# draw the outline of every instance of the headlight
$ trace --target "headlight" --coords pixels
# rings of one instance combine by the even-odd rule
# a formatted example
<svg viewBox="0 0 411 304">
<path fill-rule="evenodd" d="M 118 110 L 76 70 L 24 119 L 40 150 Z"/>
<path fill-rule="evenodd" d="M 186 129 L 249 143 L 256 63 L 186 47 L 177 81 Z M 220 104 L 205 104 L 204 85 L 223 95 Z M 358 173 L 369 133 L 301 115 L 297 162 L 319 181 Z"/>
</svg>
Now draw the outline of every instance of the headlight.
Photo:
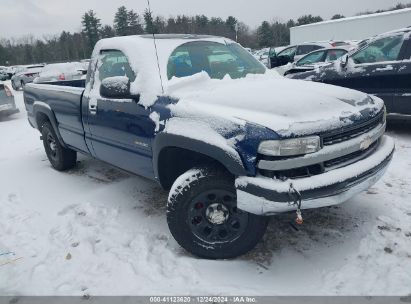
<svg viewBox="0 0 411 304">
<path fill-rule="evenodd" d="M 321 148 L 320 137 L 316 136 L 311 136 L 313 137 L 295 138 L 296 139 L 279 140 L 265 141 L 260 144 L 258 151 L 261 154 L 271 156 L 292 156 L 303 155 L 318 152 Z"/>
</svg>

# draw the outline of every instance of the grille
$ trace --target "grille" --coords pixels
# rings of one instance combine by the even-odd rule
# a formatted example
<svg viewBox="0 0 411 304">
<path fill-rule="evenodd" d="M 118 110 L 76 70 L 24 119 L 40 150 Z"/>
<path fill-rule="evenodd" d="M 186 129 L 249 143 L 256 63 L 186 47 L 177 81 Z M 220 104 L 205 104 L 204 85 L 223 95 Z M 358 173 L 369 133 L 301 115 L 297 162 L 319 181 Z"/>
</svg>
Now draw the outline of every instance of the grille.
<svg viewBox="0 0 411 304">
<path fill-rule="evenodd" d="M 367 157 L 373 153 L 377 149 L 380 142 L 381 141 L 377 140 L 368 149 L 359 151 L 337 158 L 327 161 L 323 163 L 300 168 L 290 170 L 276 171 L 260 170 L 260 173 L 264 176 L 271 178 L 286 179 L 295 179 L 313 176 L 317 175 L 355 163 Z"/>
<path fill-rule="evenodd" d="M 328 161 L 324 162 L 325 171 L 328 171 L 346 166 L 361 160 L 365 158 L 371 154 L 377 149 L 379 142 L 378 140 L 371 145 L 368 149 L 364 150 L 357 151 L 351 154 L 346 155 L 342 157 L 338 158 Z"/>
<path fill-rule="evenodd" d="M 375 128 L 384 121 L 384 111 L 381 111 L 377 116 L 370 120 L 362 124 L 351 127 L 327 134 L 323 136 L 323 145 L 326 146 L 332 145 L 346 141 L 359 136 L 366 133 Z"/>
</svg>

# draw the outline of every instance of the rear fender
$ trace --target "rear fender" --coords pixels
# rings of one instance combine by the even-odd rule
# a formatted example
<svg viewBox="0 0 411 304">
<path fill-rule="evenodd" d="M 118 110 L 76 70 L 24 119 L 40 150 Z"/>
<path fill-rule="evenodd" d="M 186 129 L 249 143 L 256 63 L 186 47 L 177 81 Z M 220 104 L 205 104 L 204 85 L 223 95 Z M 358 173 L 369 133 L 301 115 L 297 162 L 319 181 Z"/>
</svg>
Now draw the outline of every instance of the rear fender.
<svg viewBox="0 0 411 304">
<path fill-rule="evenodd" d="M 46 116 L 48 121 L 50 122 L 55 131 L 59 141 L 64 147 L 66 147 L 59 130 L 57 120 L 51 108 L 47 103 L 39 101 L 35 101 L 33 105 L 33 113 L 35 126 L 41 133 L 41 129 L 42 125 L 38 125 L 44 123 L 44 119 L 41 118 L 45 116 Z"/>
</svg>

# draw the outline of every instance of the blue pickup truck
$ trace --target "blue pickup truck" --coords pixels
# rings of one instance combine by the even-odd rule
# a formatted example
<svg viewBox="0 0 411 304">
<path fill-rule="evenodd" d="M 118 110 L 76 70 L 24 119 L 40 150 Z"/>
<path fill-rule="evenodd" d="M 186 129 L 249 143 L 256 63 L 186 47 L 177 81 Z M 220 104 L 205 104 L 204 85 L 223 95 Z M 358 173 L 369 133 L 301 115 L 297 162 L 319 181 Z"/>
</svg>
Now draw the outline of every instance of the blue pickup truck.
<svg viewBox="0 0 411 304">
<path fill-rule="evenodd" d="M 85 82 L 26 85 L 24 99 L 30 124 L 40 131 L 46 153 L 53 167 L 61 172 L 76 166 L 77 153 L 85 154 L 120 168 L 156 181 L 165 189 L 169 189 L 167 220 L 172 235 L 183 248 L 197 256 L 212 259 L 221 259 L 237 257 L 251 250 L 264 235 L 268 221 L 268 216 L 285 212 L 297 212 L 297 223 L 302 223 L 302 210 L 340 204 L 372 186 L 383 175 L 394 153 L 394 141 L 384 134 L 386 123 L 385 105 L 379 98 L 348 89 L 310 82 L 290 80 L 279 76 L 267 69 L 238 44 L 228 39 L 210 36 L 176 35 L 144 35 L 104 39 L 96 44 Z"/>
</svg>

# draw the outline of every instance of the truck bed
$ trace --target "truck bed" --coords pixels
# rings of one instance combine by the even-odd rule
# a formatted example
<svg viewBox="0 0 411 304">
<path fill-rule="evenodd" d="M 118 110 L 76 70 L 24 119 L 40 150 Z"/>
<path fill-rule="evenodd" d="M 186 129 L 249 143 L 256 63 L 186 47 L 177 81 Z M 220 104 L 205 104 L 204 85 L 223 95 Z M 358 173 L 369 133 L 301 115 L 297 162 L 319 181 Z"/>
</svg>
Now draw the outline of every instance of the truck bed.
<svg viewBox="0 0 411 304">
<path fill-rule="evenodd" d="M 84 87 L 73 86 L 72 82 L 64 82 L 64 85 L 52 84 L 30 84 L 26 86 L 24 93 L 25 103 L 30 123 L 35 127 L 39 129 L 38 122 L 38 115 L 36 115 L 37 109 L 39 107 L 50 109 L 50 114 L 54 116 L 57 127 L 65 144 L 73 149 L 88 153 L 84 137 L 84 131 L 82 119 L 82 98 L 84 91 Z"/>
</svg>

